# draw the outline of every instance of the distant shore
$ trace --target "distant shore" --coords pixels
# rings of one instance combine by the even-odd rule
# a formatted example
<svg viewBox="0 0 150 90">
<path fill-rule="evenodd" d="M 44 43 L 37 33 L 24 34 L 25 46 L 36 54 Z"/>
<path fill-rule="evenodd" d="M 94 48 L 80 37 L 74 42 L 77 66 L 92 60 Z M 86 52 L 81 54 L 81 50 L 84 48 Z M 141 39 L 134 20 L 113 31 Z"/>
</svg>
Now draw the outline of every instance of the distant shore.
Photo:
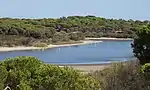
<svg viewBox="0 0 150 90">
<path fill-rule="evenodd" d="M 117 41 L 122 40 L 134 40 L 131 38 L 112 38 L 102 37 L 100 38 L 85 38 L 88 40 L 119 40 Z"/>
<path fill-rule="evenodd" d="M 0 47 L 0 52 L 11 51 L 16 51 L 29 50 L 38 50 L 42 49 L 40 50 L 44 49 L 55 48 L 60 47 L 73 46 L 80 45 L 84 45 L 89 44 L 103 42 L 101 41 L 96 41 L 88 40 L 84 40 L 86 41 L 82 41 L 82 43 L 66 44 L 58 45 L 51 44 L 47 46 L 49 47 L 27 47 L 23 46 L 9 47 Z"/>
<path fill-rule="evenodd" d="M 81 42 L 83 43 L 79 43 L 67 44 L 56 45 L 52 44 L 48 45 L 48 47 L 29 47 L 23 46 L 9 47 L 0 47 L 0 52 L 11 51 L 17 51 L 32 50 L 40 50 L 52 48 L 62 47 L 71 46 L 84 45 L 89 44 L 102 42 L 104 40 L 134 40 L 130 38 L 109 38 L 103 37 L 101 38 L 84 38 L 86 39 Z"/>
</svg>

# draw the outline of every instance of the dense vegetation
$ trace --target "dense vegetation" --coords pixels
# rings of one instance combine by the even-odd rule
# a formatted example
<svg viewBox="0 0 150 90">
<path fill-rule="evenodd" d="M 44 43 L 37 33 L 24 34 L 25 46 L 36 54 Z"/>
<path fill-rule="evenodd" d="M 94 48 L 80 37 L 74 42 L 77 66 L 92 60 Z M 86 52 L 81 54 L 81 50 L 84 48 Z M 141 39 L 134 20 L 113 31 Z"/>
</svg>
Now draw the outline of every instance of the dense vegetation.
<svg viewBox="0 0 150 90">
<path fill-rule="evenodd" d="M 132 44 L 134 55 L 135 53 L 135 57 L 136 57 L 140 60 L 140 64 L 144 65 L 146 63 L 150 63 L 150 25 L 146 25 L 148 26 L 144 26 L 138 29 L 136 33 L 137 36 L 134 40 L 133 44 Z"/>
<path fill-rule="evenodd" d="M 93 73 L 90 73 L 90 76 L 92 76 L 97 80 L 99 80 L 101 90 L 150 90 L 150 64 L 143 65 L 141 68 L 141 66 L 138 62 L 134 61 L 130 61 L 132 62 L 122 63 L 111 64 L 113 65 L 111 66 L 110 67 L 103 70 L 97 71 Z"/>
<path fill-rule="evenodd" d="M 71 68 L 65 67 L 60 68 L 60 67 L 52 65 L 42 63 L 39 59 L 32 57 L 15 57 L 17 58 L 12 58 L 4 60 L 5 61 L 0 62 L 0 90 L 4 90 L 4 88 L 8 86 L 12 90 L 99 90 L 99 84 L 96 80 L 89 76 L 82 74 Z"/>
<path fill-rule="evenodd" d="M 120 37 L 127 38 L 127 37 L 131 38 L 135 36 L 135 32 L 139 27 L 143 25 L 146 25 L 150 22 L 148 21 L 141 21 L 135 20 L 137 21 L 131 20 L 126 20 L 118 19 L 120 20 L 112 19 L 107 19 L 99 17 L 91 16 L 70 16 L 68 17 L 63 17 L 56 19 L 49 18 L 49 19 L 43 18 L 45 19 L 21 19 L 1 18 L 0 21 L 0 46 L 8 46 L 27 45 L 32 45 L 36 43 L 48 43 L 46 44 L 53 43 L 64 42 L 71 41 L 75 41 L 82 40 L 86 37 L 115 37 L 122 38 Z"/>
<path fill-rule="evenodd" d="M 80 72 L 68 67 L 60 67 L 53 65 L 46 64 L 42 63 L 39 59 L 32 57 L 22 57 L 10 58 L 0 62 L 0 90 L 2 90 L 7 86 L 11 88 L 11 90 L 150 90 L 150 25 L 148 25 L 149 21 L 138 21 L 128 20 L 129 21 L 121 20 L 106 19 L 92 16 L 84 16 L 86 17 L 78 16 L 72 16 L 67 18 L 63 17 L 58 19 L 16 19 L 4 18 L 0 19 L 0 46 L 7 46 L 26 45 L 45 46 L 50 43 L 66 43 L 66 42 L 82 40 L 86 37 L 125 37 L 123 38 L 131 37 L 135 38 L 132 45 L 134 54 L 140 60 L 130 62 L 113 64 L 113 65 L 106 69 L 90 73 L 88 75 L 80 73 Z"/>
<path fill-rule="evenodd" d="M 146 25 L 137 29 L 136 34 L 136 36 L 134 40 L 132 45 L 133 49 L 133 53 L 134 53 L 138 60 L 124 63 L 119 63 L 115 64 L 112 66 L 101 71 L 97 71 L 93 73 L 90 73 L 90 75 L 94 77 L 97 80 L 99 80 L 101 90 L 150 90 L 150 25 Z"/>
<path fill-rule="evenodd" d="M 8 87 L 12 90 L 150 90 L 150 71 L 149 73 L 150 67 L 150 63 L 148 63 L 142 66 L 136 61 L 134 61 L 123 63 L 115 63 L 113 64 L 109 67 L 103 70 L 98 71 L 87 74 L 80 73 L 80 72 L 68 67 L 60 67 L 53 65 L 46 64 L 42 63 L 39 59 L 32 57 L 17 57 L 15 58 L 10 58 L 0 62 L 0 90 L 2 90 L 7 87 Z"/>
</svg>

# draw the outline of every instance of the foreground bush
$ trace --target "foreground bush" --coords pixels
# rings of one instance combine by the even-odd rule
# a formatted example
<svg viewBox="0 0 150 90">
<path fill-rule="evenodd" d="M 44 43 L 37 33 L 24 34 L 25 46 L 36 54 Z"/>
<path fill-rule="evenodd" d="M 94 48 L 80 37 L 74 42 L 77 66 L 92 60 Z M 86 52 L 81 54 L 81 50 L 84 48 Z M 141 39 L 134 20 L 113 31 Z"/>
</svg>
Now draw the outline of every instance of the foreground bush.
<svg viewBox="0 0 150 90">
<path fill-rule="evenodd" d="M 147 80 L 149 79 L 145 79 L 143 75 L 140 71 L 140 65 L 136 62 L 135 61 L 128 63 L 124 63 L 114 64 L 109 68 L 105 69 L 101 71 L 97 71 L 93 73 L 89 74 L 92 76 L 98 80 L 99 80 L 100 84 L 100 86 L 101 90 L 150 90 L 150 84 L 147 83 Z M 149 80 L 150 82 L 150 79 Z"/>
<path fill-rule="evenodd" d="M 141 71 L 144 76 L 144 77 L 147 81 L 148 84 L 150 84 L 150 63 L 146 63 L 146 64 L 142 66 Z"/>
<path fill-rule="evenodd" d="M 136 31 L 137 38 L 135 38 L 133 44 L 132 44 L 134 55 L 135 53 L 135 57 L 136 57 L 140 60 L 140 64 L 144 65 L 146 63 L 150 63 L 150 25 L 146 26 L 145 26 Z"/>
<path fill-rule="evenodd" d="M 71 68 L 66 67 L 62 68 L 52 65 L 42 63 L 39 59 L 32 57 L 15 57 L 17 58 L 13 58 L 7 59 L 1 62 L 0 69 L 0 90 L 2 90 L 7 86 L 8 86 L 12 89 L 10 90 L 98 90 L 99 88 L 99 84 L 96 80 L 89 76 L 86 76 L 82 74 Z"/>
</svg>

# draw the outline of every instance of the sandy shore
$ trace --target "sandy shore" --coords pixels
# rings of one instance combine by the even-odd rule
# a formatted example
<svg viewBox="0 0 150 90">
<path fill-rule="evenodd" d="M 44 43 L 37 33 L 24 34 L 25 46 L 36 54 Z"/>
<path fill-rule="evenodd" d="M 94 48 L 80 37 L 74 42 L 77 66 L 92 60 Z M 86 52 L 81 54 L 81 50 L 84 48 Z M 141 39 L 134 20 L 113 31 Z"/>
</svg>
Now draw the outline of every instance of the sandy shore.
<svg viewBox="0 0 150 90">
<path fill-rule="evenodd" d="M 115 63 L 111 62 L 113 63 L 99 64 L 76 64 L 68 65 L 70 64 L 66 65 L 57 65 L 60 67 L 64 67 L 65 66 L 70 67 L 74 69 L 78 70 L 84 73 L 88 73 L 97 71 L 98 70 L 102 70 L 108 68 L 109 68 L 114 64 L 116 63 L 114 62 Z M 135 59 L 132 59 L 128 61 L 115 62 L 118 63 L 119 65 L 119 63 L 124 65 L 129 64 L 131 63 L 136 65 L 136 63 L 138 63 L 137 59 L 133 58 Z"/>
<path fill-rule="evenodd" d="M 51 45 L 53 44 L 47 45 L 49 46 L 45 48 L 54 48 L 61 47 L 70 46 L 83 45 L 87 44 L 96 43 L 102 42 L 102 40 L 134 40 L 131 38 L 110 38 L 103 37 L 99 38 L 86 38 L 84 42 L 83 40 L 83 43 L 70 44 L 56 45 Z M 15 51 L 28 50 L 33 50 L 44 49 L 40 47 L 28 47 L 22 46 L 18 46 L 16 47 L 0 47 L 0 52 L 9 51 Z"/>
<path fill-rule="evenodd" d="M 44 49 L 40 47 L 28 47 L 22 46 L 18 46 L 16 47 L 0 47 L 0 52 L 9 51 L 15 51 L 28 50 L 33 50 Z M 45 48 L 54 48 L 61 47 L 70 46 L 83 45 L 89 44 L 103 42 L 101 41 L 94 41 L 90 40 L 87 40 L 83 41 L 83 43 L 70 44 L 56 45 L 51 45 L 53 44 L 47 45 L 49 46 Z"/>
<path fill-rule="evenodd" d="M 131 38 L 112 38 L 103 37 L 99 38 L 86 38 L 86 40 L 134 40 Z"/>
<path fill-rule="evenodd" d="M 86 73 L 93 72 L 97 70 L 102 70 L 111 66 L 113 64 L 111 63 L 109 64 L 86 64 L 72 65 L 59 65 L 59 67 L 64 67 L 65 66 L 70 67 L 74 69 L 79 70 L 82 72 Z"/>
</svg>

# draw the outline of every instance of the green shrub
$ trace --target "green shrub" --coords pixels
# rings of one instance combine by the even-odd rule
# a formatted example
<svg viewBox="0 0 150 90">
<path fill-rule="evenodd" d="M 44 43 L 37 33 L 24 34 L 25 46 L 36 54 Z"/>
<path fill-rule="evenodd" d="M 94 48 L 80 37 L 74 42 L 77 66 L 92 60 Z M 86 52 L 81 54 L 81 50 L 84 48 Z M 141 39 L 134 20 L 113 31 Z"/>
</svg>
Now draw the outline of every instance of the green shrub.
<svg viewBox="0 0 150 90">
<path fill-rule="evenodd" d="M 49 46 L 45 43 L 37 43 L 32 46 L 36 47 L 47 47 Z"/>
<path fill-rule="evenodd" d="M 52 42 L 57 43 L 55 42 L 60 42 L 69 41 L 68 33 L 67 33 L 63 31 L 59 32 L 58 32 L 54 34 L 52 38 Z"/>
<path fill-rule="evenodd" d="M 30 44 L 36 41 L 39 41 L 33 38 L 24 37 L 20 36 L 16 36 L 14 35 L 15 36 L 11 35 L 3 36 L 5 35 L 0 35 L 0 46 L 14 47 L 15 46 L 30 46 Z"/>
<path fill-rule="evenodd" d="M 150 61 L 150 25 L 146 26 L 145 26 L 137 30 L 136 34 L 137 36 L 137 38 L 135 38 L 133 44 L 132 44 L 134 55 L 135 53 L 135 57 L 136 57 L 140 60 L 140 64 L 144 65 L 145 63 L 149 63 Z"/>
<path fill-rule="evenodd" d="M 107 68 L 101 71 L 97 71 L 93 73 L 89 74 L 92 76 L 96 79 L 99 80 L 100 84 L 101 90 L 150 90 L 149 85 L 147 85 L 147 83 L 143 76 L 140 72 L 139 69 L 140 71 L 140 65 L 134 61 L 135 62 L 125 63 L 120 63 L 114 64 L 109 68 Z"/>
<path fill-rule="evenodd" d="M 85 76 L 84 75 L 77 72 L 77 71 L 67 67 L 61 68 L 57 66 L 47 65 L 42 65 L 39 70 L 38 73 L 39 71 L 39 76 L 42 76 L 38 78 L 41 78 L 41 82 L 39 83 L 37 83 L 37 85 L 43 88 L 45 89 L 43 90 L 51 90 L 49 89 L 54 90 L 98 90 L 99 86 L 99 83 L 94 80 L 93 78 Z"/>
<path fill-rule="evenodd" d="M 147 63 L 141 67 L 141 71 L 144 76 L 144 77 L 147 81 L 150 86 L 150 63 Z"/>
<path fill-rule="evenodd" d="M 89 76 L 82 74 L 71 68 L 65 67 L 62 68 L 54 65 L 45 64 L 40 61 L 39 59 L 32 57 L 28 57 L 22 56 L 24 57 L 9 58 L 1 62 L 0 71 L 0 89 L 3 90 L 4 88 L 4 86 L 8 86 L 12 89 L 10 90 L 99 90 L 99 84 L 96 80 Z"/>
<path fill-rule="evenodd" d="M 3 67 L 3 63 L 0 62 L 0 90 L 3 90 L 5 87 L 4 83 L 5 84 L 4 82 L 6 81 L 8 73 L 5 67 L 4 65 Z"/>
<path fill-rule="evenodd" d="M 69 33 L 69 36 L 70 40 L 79 41 L 77 40 L 82 40 L 86 37 L 82 34 L 84 33 L 78 32 L 71 32 L 73 33 Z"/>
</svg>

